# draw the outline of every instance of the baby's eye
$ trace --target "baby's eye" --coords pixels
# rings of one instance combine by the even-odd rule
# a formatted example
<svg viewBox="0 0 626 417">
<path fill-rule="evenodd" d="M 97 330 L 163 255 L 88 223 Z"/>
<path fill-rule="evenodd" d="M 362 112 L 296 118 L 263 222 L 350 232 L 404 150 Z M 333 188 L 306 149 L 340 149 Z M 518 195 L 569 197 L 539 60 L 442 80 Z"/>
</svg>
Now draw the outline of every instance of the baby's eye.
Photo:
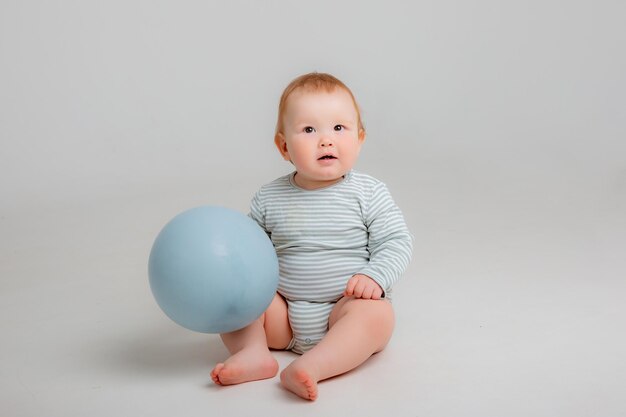
<svg viewBox="0 0 626 417">
<path fill-rule="evenodd" d="M 344 130 L 344 126 L 340 125 L 335 125 L 334 128 L 335 131 L 340 131 Z"/>
<path fill-rule="evenodd" d="M 309 126 L 308 126 L 303 129 L 305 133 L 311 133 L 315 132 L 315 129 L 313 127 Z"/>
</svg>

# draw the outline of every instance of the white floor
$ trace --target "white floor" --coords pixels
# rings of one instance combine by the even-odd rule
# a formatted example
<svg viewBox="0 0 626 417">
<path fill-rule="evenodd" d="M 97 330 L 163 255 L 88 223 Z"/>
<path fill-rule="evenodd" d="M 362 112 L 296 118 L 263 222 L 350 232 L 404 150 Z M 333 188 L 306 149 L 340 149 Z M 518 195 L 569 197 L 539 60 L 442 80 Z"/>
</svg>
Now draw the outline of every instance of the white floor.
<svg viewBox="0 0 626 417">
<path fill-rule="evenodd" d="M 616 211 L 597 217 L 556 216 L 517 223 L 494 217 L 461 218 L 458 211 L 406 213 L 418 237 L 413 264 L 395 292 L 397 328 L 389 348 L 352 373 L 321 383 L 319 401 L 307 403 L 281 389 L 277 378 L 233 387 L 220 388 L 210 383 L 209 372 L 213 364 L 227 355 L 217 336 L 192 333 L 170 322 L 157 307 L 148 288 L 146 263 L 152 240 L 167 219 L 192 201 L 137 196 L 96 202 L 83 202 L 2 213 L 0 220 L 0 331 L 0 416 L 196 416 L 287 415 L 312 416 L 339 415 L 348 406 L 353 416 L 626 416 L 626 335 L 626 275 L 624 217 Z M 292 354 L 280 351 L 276 355 L 282 366 L 294 358 Z"/>
</svg>

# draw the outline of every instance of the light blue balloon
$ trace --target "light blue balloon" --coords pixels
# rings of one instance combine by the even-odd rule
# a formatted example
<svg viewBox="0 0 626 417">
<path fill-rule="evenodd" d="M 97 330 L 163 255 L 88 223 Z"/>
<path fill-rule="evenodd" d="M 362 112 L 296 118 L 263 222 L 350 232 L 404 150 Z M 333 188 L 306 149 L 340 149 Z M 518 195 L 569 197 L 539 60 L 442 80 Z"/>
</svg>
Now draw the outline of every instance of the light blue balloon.
<svg viewBox="0 0 626 417">
<path fill-rule="evenodd" d="M 183 212 L 166 224 L 155 240 L 150 254 L 148 270 L 150 286 L 157 303 L 167 316 L 180 325 L 191 330 L 207 333 L 224 333 L 243 328 L 258 318 L 269 306 L 276 292 L 278 281 L 278 263 L 274 247 L 267 235 L 252 219 L 234 210 L 213 206 L 202 206 Z"/>
</svg>

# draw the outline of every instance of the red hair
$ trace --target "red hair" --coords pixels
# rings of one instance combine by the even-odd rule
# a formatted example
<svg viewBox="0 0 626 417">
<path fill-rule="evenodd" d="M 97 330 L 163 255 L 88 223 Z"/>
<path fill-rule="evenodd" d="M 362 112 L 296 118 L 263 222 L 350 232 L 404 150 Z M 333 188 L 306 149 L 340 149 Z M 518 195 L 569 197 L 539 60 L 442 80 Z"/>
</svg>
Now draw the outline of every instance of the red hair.
<svg viewBox="0 0 626 417">
<path fill-rule="evenodd" d="M 364 130 L 359 107 L 353 94 L 349 88 L 341 81 L 332 75 L 325 73 L 312 72 L 307 74 L 302 75 L 293 80 L 285 89 L 282 94 L 279 102 L 278 117 L 276 128 L 276 134 L 281 133 L 282 129 L 283 119 L 286 108 L 288 98 L 296 89 L 302 89 L 308 92 L 316 92 L 323 91 L 329 93 L 334 92 L 338 87 L 344 90 L 351 96 L 357 114 L 358 124 L 358 130 Z"/>
</svg>

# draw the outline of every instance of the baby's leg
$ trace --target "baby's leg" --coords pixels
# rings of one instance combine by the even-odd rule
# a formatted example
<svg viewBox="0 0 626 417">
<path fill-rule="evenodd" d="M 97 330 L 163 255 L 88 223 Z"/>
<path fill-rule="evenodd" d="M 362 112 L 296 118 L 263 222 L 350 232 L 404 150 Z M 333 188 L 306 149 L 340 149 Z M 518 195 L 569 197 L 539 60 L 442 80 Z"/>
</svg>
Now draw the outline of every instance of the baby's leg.
<svg viewBox="0 0 626 417">
<path fill-rule="evenodd" d="M 390 339 L 394 325 L 394 314 L 391 304 L 384 300 L 372 300 L 356 299 L 351 297 L 341 299 L 334 308 L 329 319 L 329 331 L 320 343 L 290 364 L 281 374 L 281 383 L 289 390 L 306 399 L 313 400 L 317 399 L 317 382 L 349 371 L 361 364 L 373 354 L 382 350 Z"/>
<path fill-rule="evenodd" d="M 276 375 L 278 368 L 278 364 L 267 347 L 281 349 L 286 348 L 292 337 L 287 316 L 287 309 L 285 301 L 280 295 L 276 294 L 270 306 L 260 318 L 245 328 L 229 333 L 222 334 L 221 337 L 231 355 L 224 363 L 218 363 L 210 374 L 215 384 L 224 385 L 231 385 L 256 380 L 270 378 Z"/>
</svg>

